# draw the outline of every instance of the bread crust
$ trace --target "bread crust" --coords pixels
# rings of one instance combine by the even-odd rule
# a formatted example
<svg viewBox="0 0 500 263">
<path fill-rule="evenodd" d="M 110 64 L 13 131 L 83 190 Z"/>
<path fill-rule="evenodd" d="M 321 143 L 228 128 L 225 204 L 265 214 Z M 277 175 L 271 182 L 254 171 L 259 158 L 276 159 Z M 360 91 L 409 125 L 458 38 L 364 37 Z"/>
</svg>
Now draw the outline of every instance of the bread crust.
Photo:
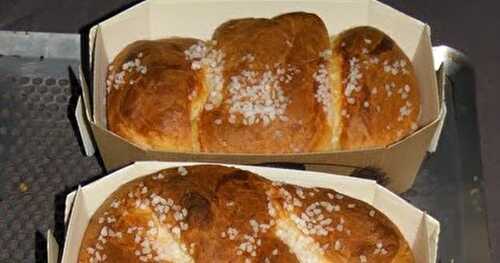
<svg viewBox="0 0 500 263">
<path fill-rule="evenodd" d="M 213 37 L 217 48 L 225 54 L 223 71 L 224 87 L 222 93 L 223 101 L 212 110 L 203 112 L 200 118 L 200 145 L 202 151 L 226 153 L 281 153 L 308 152 L 320 150 L 331 133 L 325 113 L 315 97 L 317 87 L 313 76 L 318 69 L 321 62 L 320 53 L 329 48 L 328 35 L 325 25 L 318 16 L 306 13 L 291 13 L 268 19 L 249 18 L 232 20 L 222 24 L 215 31 Z M 247 88 L 263 95 L 249 94 Z M 269 112 L 264 111 L 270 108 Z"/>
<path fill-rule="evenodd" d="M 277 154 L 319 152 L 384 147 L 409 135 L 418 128 L 420 109 L 419 86 L 410 60 L 389 36 L 372 27 L 360 27 L 349 29 L 330 39 L 324 22 L 317 15 L 301 12 L 280 15 L 270 19 L 258 18 L 246 18 L 227 21 L 216 29 L 211 40 L 207 42 L 188 38 L 173 38 L 133 43 L 120 52 L 111 65 L 108 73 L 107 120 L 111 131 L 144 149 L 161 151 L 186 152 Z"/>
<path fill-rule="evenodd" d="M 201 40 L 185 38 L 170 38 L 161 40 L 149 41 L 138 41 L 126 47 L 114 60 L 109 69 L 108 78 L 107 115 L 108 127 L 111 131 L 145 149 L 185 151 L 190 152 L 195 148 L 196 134 L 193 134 L 191 122 L 192 108 L 197 102 L 192 100 L 200 97 L 191 94 L 202 93 L 199 77 L 185 57 L 184 51 Z"/>
<path fill-rule="evenodd" d="M 358 149 L 385 146 L 404 138 L 417 128 L 417 124 L 420 111 L 420 95 L 417 80 L 411 62 L 401 49 L 390 37 L 379 30 L 372 27 L 358 27 L 344 31 L 332 39 L 332 57 L 330 74 L 337 80 L 332 82 L 333 89 L 339 90 L 338 109 L 341 111 L 336 114 L 341 118 L 338 128 L 339 144 L 336 148 L 345 149 Z"/>
<path fill-rule="evenodd" d="M 166 169 L 132 181 L 122 186 L 107 198 L 90 219 L 80 249 L 78 263 L 95 262 L 330 262 L 410 262 L 414 262 L 412 253 L 397 227 L 384 215 L 372 206 L 329 189 L 307 188 L 272 182 L 248 171 L 223 166 L 209 165 L 199 165 L 186 167 Z"/>
</svg>

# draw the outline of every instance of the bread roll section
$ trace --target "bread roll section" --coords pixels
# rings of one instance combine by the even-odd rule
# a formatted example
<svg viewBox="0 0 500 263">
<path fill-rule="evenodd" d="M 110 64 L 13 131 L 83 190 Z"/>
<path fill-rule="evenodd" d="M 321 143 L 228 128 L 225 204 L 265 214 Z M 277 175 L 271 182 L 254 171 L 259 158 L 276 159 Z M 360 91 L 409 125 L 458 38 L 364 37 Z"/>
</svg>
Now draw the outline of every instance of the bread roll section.
<svg viewBox="0 0 500 263">
<path fill-rule="evenodd" d="M 418 84 L 410 61 L 403 52 L 391 38 L 375 28 L 367 27 L 358 27 L 341 33 L 332 40 L 332 56 L 330 73 L 333 79 L 333 89 L 340 91 L 337 108 L 339 121 L 338 144 L 337 149 L 354 149 L 367 148 L 388 145 L 408 135 L 418 128 L 417 123 L 420 110 L 420 97 Z"/>
<path fill-rule="evenodd" d="M 412 253 L 397 227 L 383 214 L 368 204 L 329 189 L 303 187 L 270 181 L 250 172 L 229 167 L 210 165 L 200 165 L 167 169 L 148 175 L 125 184 L 107 198 L 91 218 L 80 247 L 79 262 L 301 262 L 414 262 Z"/>
<path fill-rule="evenodd" d="M 419 88 L 410 61 L 392 39 L 377 29 L 366 27 L 349 29 L 330 39 L 327 29 L 320 17 L 310 13 L 299 12 L 280 15 L 270 19 L 258 18 L 246 18 L 227 21 L 215 29 L 211 40 L 206 41 L 176 38 L 136 42 L 124 49 L 112 62 L 109 68 L 107 109 L 108 129 L 144 149 L 178 152 L 245 153 L 278 154 L 319 152 L 387 146 L 403 138 L 418 128 L 417 123 L 420 110 Z"/>
<path fill-rule="evenodd" d="M 319 68 L 320 60 L 320 53 L 329 47 L 327 30 L 320 18 L 314 15 L 298 13 L 279 16 L 272 19 L 242 19 L 229 21 L 216 28 L 213 39 L 217 43 L 216 47 L 224 54 L 223 77 L 224 85 L 220 95 L 223 99 L 211 109 L 205 110 L 200 117 L 200 142 L 202 151 L 211 152 L 243 153 L 247 152 L 270 153 L 309 152 L 321 147 L 322 140 L 329 136 L 327 120 L 322 108 L 315 98 L 316 86 L 313 76 Z"/>
<path fill-rule="evenodd" d="M 201 82 L 196 72 L 191 69 L 191 64 L 186 60 L 184 51 L 199 41 L 195 39 L 172 38 L 154 41 L 139 41 L 130 45 L 116 57 L 114 61 L 109 67 L 107 83 L 107 109 L 108 127 L 112 131 L 135 144 L 147 149 L 172 150 L 189 152 L 194 150 L 197 139 L 191 120 L 195 112 L 198 98 L 203 98 L 195 94 L 203 94 Z"/>
</svg>

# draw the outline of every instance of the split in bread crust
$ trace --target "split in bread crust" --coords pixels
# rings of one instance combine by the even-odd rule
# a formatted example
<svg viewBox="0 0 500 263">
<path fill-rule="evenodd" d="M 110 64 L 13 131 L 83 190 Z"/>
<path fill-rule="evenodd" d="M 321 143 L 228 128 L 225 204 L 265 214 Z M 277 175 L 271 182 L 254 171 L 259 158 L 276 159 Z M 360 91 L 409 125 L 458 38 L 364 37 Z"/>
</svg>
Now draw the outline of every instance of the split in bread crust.
<svg viewBox="0 0 500 263">
<path fill-rule="evenodd" d="M 137 179 L 122 186 L 110 196 L 106 200 L 91 218 L 80 247 L 79 263 L 114 262 L 307 262 L 415 262 L 411 250 L 398 229 L 387 217 L 370 205 L 329 189 L 307 188 L 270 181 L 250 172 L 230 167 L 211 165 L 200 165 L 168 169 Z"/>
</svg>

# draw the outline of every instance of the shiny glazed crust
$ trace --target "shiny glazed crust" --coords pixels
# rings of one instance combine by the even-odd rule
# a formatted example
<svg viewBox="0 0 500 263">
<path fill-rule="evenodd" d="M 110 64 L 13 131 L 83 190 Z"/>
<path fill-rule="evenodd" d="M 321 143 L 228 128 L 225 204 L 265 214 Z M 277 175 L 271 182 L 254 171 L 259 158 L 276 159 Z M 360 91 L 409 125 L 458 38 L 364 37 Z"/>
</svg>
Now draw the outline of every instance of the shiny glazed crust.
<svg viewBox="0 0 500 263">
<path fill-rule="evenodd" d="M 320 54 L 329 47 L 328 33 L 321 19 L 315 15 L 303 13 L 291 13 L 268 19 L 256 19 L 252 18 L 232 20 L 223 24 L 216 29 L 213 38 L 217 44 L 217 48 L 225 54 L 223 70 L 224 89 L 221 93 L 223 98 L 220 104 L 215 106 L 213 110 L 203 112 L 200 118 L 200 142 L 202 151 L 233 153 L 280 153 L 317 151 L 325 147 L 324 143 L 329 141 L 331 130 L 321 104 L 315 99 L 316 83 L 313 76 L 317 72 L 322 61 Z"/>
<path fill-rule="evenodd" d="M 151 149 L 185 151 L 192 151 L 195 146 L 196 136 L 192 131 L 191 119 L 193 114 L 192 109 L 198 101 L 190 99 L 191 94 L 201 93 L 201 85 L 197 73 L 191 69 L 191 65 L 185 58 L 184 51 L 199 41 L 195 39 L 172 38 L 155 41 L 139 41 L 130 45 L 117 56 L 109 68 L 107 84 L 108 91 L 107 102 L 107 119 L 109 129 L 124 138 L 146 149 Z"/>
<path fill-rule="evenodd" d="M 308 188 L 273 182 L 252 173 L 234 168 L 212 165 L 201 165 L 167 169 L 135 180 L 124 185 L 107 198 L 91 218 L 80 247 L 79 262 L 257 262 L 414 262 L 412 252 L 396 226 L 383 214 L 368 204 L 328 189 Z"/>
<path fill-rule="evenodd" d="M 373 27 L 358 27 L 344 31 L 330 40 L 325 25 L 319 17 L 313 14 L 299 12 L 280 15 L 271 19 L 246 18 L 227 21 L 216 28 L 210 41 L 176 38 L 136 42 L 123 49 L 110 65 L 107 84 L 108 91 L 107 106 L 108 129 L 144 149 L 177 152 L 249 153 L 275 154 L 284 153 L 302 153 L 382 147 L 398 141 L 416 130 L 420 109 L 419 87 L 410 60 L 391 38 Z"/>
<path fill-rule="evenodd" d="M 411 62 L 404 53 L 391 38 L 382 32 L 372 27 L 358 27 L 343 32 L 332 39 L 331 77 L 337 81 L 332 81 L 332 88 L 339 91 L 338 111 L 337 115 L 340 119 L 337 127 L 338 144 L 336 148 L 343 149 L 357 149 L 384 146 L 392 143 L 408 135 L 417 128 L 417 121 L 420 111 L 420 99 L 419 88 Z"/>
</svg>

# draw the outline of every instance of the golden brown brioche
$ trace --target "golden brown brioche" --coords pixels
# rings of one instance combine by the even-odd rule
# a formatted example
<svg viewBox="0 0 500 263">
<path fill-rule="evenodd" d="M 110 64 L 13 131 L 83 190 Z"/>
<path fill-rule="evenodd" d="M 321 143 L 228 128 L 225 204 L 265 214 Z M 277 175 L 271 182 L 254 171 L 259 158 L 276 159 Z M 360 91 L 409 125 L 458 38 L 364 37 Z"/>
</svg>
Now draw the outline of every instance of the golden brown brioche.
<svg viewBox="0 0 500 263">
<path fill-rule="evenodd" d="M 320 18 L 313 14 L 298 12 L 281 15 L 271 19 L 251 18 L 231 20 L 221 25 L 215 30 L 212 40 L 205 42 L 195 39 L 173 38 L 154 41 L 137 41 L 121 51 L 110 66 L 107 84 L 108 91 L 107 108 L 108 128 L 120 136 L 145 149 L 181 152 L 244 153 L 297 153 L 365 148 L 386 146 L 406 136 L 416 129 L 420 108 L 419 87 L 410 61 L 391 38 L 379 30 L 369 27 L 359 27 L 344 31 L 330 41 L 326 27 Z"/>
<path fill-rule="evenodd" d="M 228 153 L 279 153 L 321 151 L 330 140 L 331 132 L 326 115 L 323 111 L 322 106 L 315 97 L 317 87 L 314 78 L 322 61 L 319 54 L 329 48 L 328 32 L 322 20 L 314 14 L 302 13 L 291 13 L 268 19 L 250 18 L 231 20 L 219 26 L 213 34 L 215 48 L 224 54 L 222 69 L 222 89 L 208 87 L 213 95 L 222 98 L 213 102 L 209 99 L 200 117 L 199 134 L 201 151 Z"/>
<path fill-rule="evenodd" d="M 406 136 L 417 128 L 417 121 L 420 111 L 420 101 L 419 88 L 411 62 L 404 53 L 390 37 L 377 29 L 370 27 L 357 27 L 343 32 L 332 39 L 332 52 L 330 70 L 332 82 L 332 87 L 339 96 L 335 100 L 338 119 L 334 126 L 337 144 L 333 148 L 342 149 L 354 149 L 384 146 L 394 142 Z"/>
<path fill-rule="evenodd" d="M 107 102 L 107 119 L 109 129 L 124 138 L 146 149 L 188 151 L 192 151 L 196 144 L 197 139 L 193 137 L 191 124 L 192 108 L 199 101 L 195 100 L 200 96 L 192 96 L 202 89 L 196 73 L 191 68 L 190 62 L 186 60 L 184 51 L 199 41 L 195 39 L 172 38 L 155 41 L 138 41 L 128 46 L 118 54 L 109 68 L 107 86 L 108 91 Z"/>
<path fill-rule="evenodd" d="M 396 226 L 385 216 L 370 205 L 328 189 L 308 188 L 272 182 L 249 172 L 233 168 L 211 165 L 202 165 L 168 169 L 137 179 L 122 186 L 105 201 L 92 216 L 81 244 L 78 263 L 113 262 L 293 262 L 414 262 L 412 252 Z"/>
</svg>

